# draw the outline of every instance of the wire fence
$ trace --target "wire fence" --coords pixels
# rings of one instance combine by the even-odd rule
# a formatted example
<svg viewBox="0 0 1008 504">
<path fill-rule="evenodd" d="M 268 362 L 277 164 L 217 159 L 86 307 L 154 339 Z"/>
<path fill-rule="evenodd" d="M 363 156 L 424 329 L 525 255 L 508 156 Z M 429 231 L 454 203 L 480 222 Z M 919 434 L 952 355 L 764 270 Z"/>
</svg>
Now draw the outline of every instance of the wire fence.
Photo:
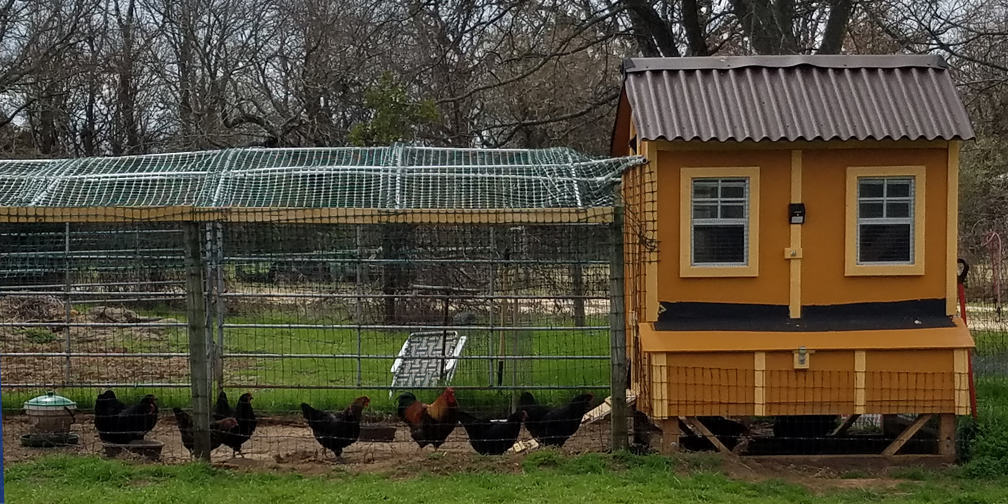
<svg viewBox="0 0 1008 504">
<path fill-rule="evenodd" d="M 407 425 L 397 417 L 398 395 L 408 392 L 432 404 L 447 385 L 454 389 L 459 409 L 479 419 L 506 418 L 518 409 L 520 394 L 527 393 L 544 406 L 563 406 L 580 394 L 592 393 L 589 410 L 609 395 L 611 224 L 599 223 L 505 225 L 470 223 L 418 224 L 213 223 L 197 224 L 201 255 L 202 326 L 206 330 L 209 390 L 226 392 L 232 409 L 241 394 L 251 393 L 258 427 L 241 451 L 245 457 L 298 462 L 323 458 L 326 453 L 307 424 L 301 402 L 321 411 L 341 412 L 359 396 L 369 397 L 361 443 L 348 451 L 348 457 L 371 457 L 382 450 L 416 450 Z M 172 408 L 189 409 L 191 393 L 190 333 L 192 306 L 187 304 L 187 261 L 183 224 L 73 224 L 0 226 L 4 246 L 0 290 L 4 407 L 9 410 L 51 388 L 76 401 L 81 409 L 92 410 L 99 393 L 111 388 L 126 405 L 152 393 L 158 398 L 160 422 L 147 438 L 163 442 L 162 460 L 189 460 L 173 422 Z M 578 430 L 566 446 L 575 450 L 603 450 L 608 445 L 608 426 L 601 422 Z M 99 452 L 103 448 L 88 415 L 74 423 L 82 452 Z M 471 451 L 464 427 L 459 426 L 442 449 Z M 29 420 L 9 432 L 23 434 L 32 429 Z"/>
</svg>

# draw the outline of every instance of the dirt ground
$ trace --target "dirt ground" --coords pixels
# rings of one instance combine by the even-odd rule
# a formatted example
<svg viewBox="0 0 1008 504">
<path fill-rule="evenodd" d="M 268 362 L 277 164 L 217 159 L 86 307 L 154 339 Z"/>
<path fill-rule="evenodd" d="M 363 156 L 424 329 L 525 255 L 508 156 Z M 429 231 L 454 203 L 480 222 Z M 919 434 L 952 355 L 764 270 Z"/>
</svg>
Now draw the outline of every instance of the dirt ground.
<svg viewBox="0 0 1008 504">
<path fill-rule="evenodd" d="M 429 446 L 421 451 L 411 439 L 405 426 L 398 423 L 394 442 L 357 442 L 344 451 L 342 459 L 338 460 L 321 449 L 302 420 L 294 417 L 262 419 L 254 435 L 244 446 L 244 457 L 233 457 L 229 447 L 220 447 L 212 453 L 212 463 L 216 466 L 244 471 L 291 472 L 308 475 L 376 473 L 396 478 L 426 474 L 448 474 L 479 471 L 520 473 L 526 453 L 489 457 L 480 456 L 471 449 L 461 427 L 456 429 L 445 444 L 435 453 Z M 815 492 L 838 489 L 890 489 L 906 481 L 889 476 L 892 469 L 905 466 L 940 468 L 946 465 L 940 461 L 932 459 L 893 460 L 876 457 L 834 457 L 795 459 L 768 457 L 719 458 L 714 466 L 709 463 L 714 455 L 685 455 L 679 468 L 684 471 L 708 466 L 733 478 L 748 481 L 779 480 L 801 485 Z M 11 463 L 57 453 L 102 455 L 102 446 L 94 432 L 92 415 L 79 414 L 72 430 L 80 436 L 80 444 L 72 447 L 43 449 L 22 447 L 18 439 L 31 428 L 28 419 L 21 415 L 4 418 L 4 463 Z M 607 451 L 609 433 L 607 421 L 584 426 L 561 450 L 567 456 Z M 191 459 L 181 443 L 174 419 L 170 414 L 161 418 L 148 438 L 165 443 L 160 463 L 184 463 Z M 531 439 L 524 428 L 520 440 Z"/>
</svg>

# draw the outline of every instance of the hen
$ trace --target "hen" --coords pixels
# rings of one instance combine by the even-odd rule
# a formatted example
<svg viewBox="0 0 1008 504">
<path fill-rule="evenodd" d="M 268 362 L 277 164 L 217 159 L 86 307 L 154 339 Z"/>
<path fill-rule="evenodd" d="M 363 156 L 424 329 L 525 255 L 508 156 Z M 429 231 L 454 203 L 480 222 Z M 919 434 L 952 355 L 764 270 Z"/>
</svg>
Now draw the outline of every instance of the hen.
<svg viewBox="0 0 1008 504">
<path fill-rule="evenodd" d="M 399 418 L 406 422 L 409 426 L 412 439 L 417 442 L 421 449 L 430 443 L 436 450 L 443 443 L 455 428 L 458 422 L 458 407 L 453 389 L 448 386 L 434 402 L 428 405 L 418 400 L 414 394 L 407 392 L 397 397 L 398 404 L 397 413 Z"/>
<path fill-rule="evenodd" d="M 114 393 L 108 391 L 104 394 L 102 409 L 103 409 L 101 421 L 97 413 L 98 407 L 96 403 L 96 428 L 102 441 L 109 443 L 125 444 L 135 440 L 142 440 L 156 425 L 158 418 L 158 409 L 155 396 L 149 394 L 145 396 L 135 405 L 121 409 L 116 415 L 110 415 L 111 411 L 119 408 L 122 403 L 115 399 Z"/>
<path fill-rule="evenodd" d="M 95 427 L 100 439 L 105 442 L 113 442 L 109 440 L 110 434 L 117 430 L 117 422 L 118 414 L 127 406 L 118 400 L 115 394 L 112 390 L 108 390 L 98 395 L 95 401 L 95 412 L 94 417 Z"/>
<path fill-rule="evenodd" d="M 323 448 L 333 451 L 336 457 L 340 457 L 343 449 L 357 441 L 360 433 L 360 425 L 363 409 L 369 405 L 370 400 L 366 395 L 356 398 L 345 410 L 335 414 L 315 409 L 306 403 L 301 403 L 302 413 L 312 431 L 315 438 Z"/>
<path fill-rule="evenodd" d="M 183 445 L 192 454 L 194 447 L 194 426 L 192 418 L 188 413 L 178 408 L 173 408 L 173 412 L 175 416 Z M 231 417 L 211 421 L 210 428 L 210 451 L 222 445 L 222 434 L 238 426 L 237 420 Z"/>
<path fill-rule="evenodd" d="M 220 391 L 214 412 L 214 419 L 220 419 L 232 417 L 237 421 L 237 425 L 228 431 L 221 433 L 221 443 L 233 449 L 233 456 L 241 453 L 241 447 L 253 434 L 257 425 L 257 420 L 251 404 L 252 400 L 252 393 L 242 393 L 233 411 L 229 406 L 225 392 Z"/>
<path fill-rule="evenodd" d="M 568 439 L 576 433 L 581 424 L 583 416 L 590 410 L 594 395 L 589 393 L 579 395 L 566 405 L 554 408 L 539 405 L 530 392 L 523 392 L 519 400 L 519 408 L 526 411 L 528 415 L 525 425 L 532 436 L 542 445 L 562 447 Z"/>
<path fill-rule="evenodd" d="M 514 445 L 520 432 L 522 423 L 528 416 L 525 410 L 519 410 L 509 416 L 504 421 L 477 418 L 466 412 L 459 412 L 459 419 L 468 435 L 470 444 L 474 450 L 483 455 L 498 455 L 502 454 Z"/>
</svg>

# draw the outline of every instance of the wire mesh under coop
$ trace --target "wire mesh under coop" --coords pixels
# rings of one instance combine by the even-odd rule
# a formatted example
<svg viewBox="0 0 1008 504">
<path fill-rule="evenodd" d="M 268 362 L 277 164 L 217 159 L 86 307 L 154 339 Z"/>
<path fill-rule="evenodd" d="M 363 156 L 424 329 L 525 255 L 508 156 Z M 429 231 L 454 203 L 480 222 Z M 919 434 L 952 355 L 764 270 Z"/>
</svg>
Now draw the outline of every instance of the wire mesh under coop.
<svg viewBox="0 0 1008 504">
<path fill-rule="evenodd" d="M 111 410 L 77 415 L 78 451 L 94 453 L 109 449 L 101 433 L 131 425 L 130 416 L 159 419 L 141 438 L 158 441 L 161 460 L 186 460 L 207 428 L 216 458 L 242 453 L 245 458 L 296 463 L 321 460 L 350 435 L 345 425 L 358 424 L 360 440 L 342 453 L 351 462 L 412 453 L 425 439 L 445 450 L 492 452 L 531 436 L 583 452 L 607 447 L 607 422 L 579 423 L 606 397 L 610 386 L 610 270 L 615 234 L 611 225 L 614 182 L 637 158 L 594 160 L 565 149 L 534 151 L 396 147 L 366 149 L 253 149 L 106 159 L 0 163 L 0 252 L 7 260 L 0 268 L 3 408 L 14 410 L 26 399 L 52 387 L 87 411 L 107 388 L 117 395 Z M 426 433 L 411 397 L 433 415 L 446 408 L 466 424 L 444 432 Z M 575 429 L 566 435 L 536 428 L 549 413 Z M 12 434 L 27 428 L 16 415 L 4 415 Z M 411 343 L 428 342 L 427 352 L 413 352 Z M 156 412 L 143 401 L 146 394 L 156 395 Z"/>
</svg>

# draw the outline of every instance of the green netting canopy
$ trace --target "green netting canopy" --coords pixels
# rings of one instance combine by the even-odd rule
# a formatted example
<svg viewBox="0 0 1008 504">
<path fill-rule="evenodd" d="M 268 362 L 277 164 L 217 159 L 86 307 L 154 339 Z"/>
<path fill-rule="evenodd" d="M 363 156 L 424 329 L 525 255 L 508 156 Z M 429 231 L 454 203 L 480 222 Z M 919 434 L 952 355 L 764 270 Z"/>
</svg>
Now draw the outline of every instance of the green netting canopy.
<svg viewBox="0 0 1008 504">
<path fill-rule="evenodd" d="M 593 158 L 564 147 L 538 150 L 437 148 L 398 145 L 372 148 L 302 148 L 280 149 L 249 148 L 119 157 L 54 160 L 0 160 L 0 207 L 33 208 L 125 207 L 268 208 L 361 208 L 381 210 L 427 209 L 458 209 L 462 210 L 566 208 L 579 209 L 612 206 L 612 183 L 629 167 L 644 163 L 641 157 Z"/>
</svg>

